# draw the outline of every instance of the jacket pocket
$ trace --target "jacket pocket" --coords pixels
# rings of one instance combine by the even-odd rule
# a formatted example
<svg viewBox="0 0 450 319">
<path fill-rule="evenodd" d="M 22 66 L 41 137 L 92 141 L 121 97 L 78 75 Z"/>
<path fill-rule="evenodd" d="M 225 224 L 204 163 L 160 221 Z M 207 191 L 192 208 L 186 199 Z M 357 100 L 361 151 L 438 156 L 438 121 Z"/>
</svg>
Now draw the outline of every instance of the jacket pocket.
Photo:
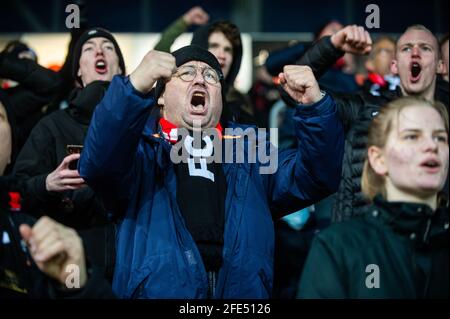
<svg viewBox="0 0 450 319">
<path fill-rule="evenodd" d="M 249 179 L 250 171 L 249 164 L 243 163 L 244 164 L 239 164 L 238 167 L 236 177 L 236 181 L 234 190 L 236 197 L 240 199 L 245 197 L 246 196 Z"/>
<path fill-rule="evenodd" d="M 173 259 L 171 259 L 169 253 L 162 254 L 148 257 L 143 268 L 132 272 L 132 276 L 136 279 L 133 284 L 129 286 L 129 298 L 136 299 L 170 298 L 173 298 L 176 293 L 175 267 Z"/>
</svg>

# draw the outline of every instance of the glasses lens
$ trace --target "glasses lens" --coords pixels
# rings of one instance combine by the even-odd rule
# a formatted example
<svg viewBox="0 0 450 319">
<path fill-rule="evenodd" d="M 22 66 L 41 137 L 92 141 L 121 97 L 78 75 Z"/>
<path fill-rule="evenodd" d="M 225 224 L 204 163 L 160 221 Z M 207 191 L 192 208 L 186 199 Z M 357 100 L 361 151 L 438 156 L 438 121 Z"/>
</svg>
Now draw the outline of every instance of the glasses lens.
<svg viewBox="0 0 450 319">
<path fill-rule="evenodd" d="M 187 66 L 179 68 L 179 74 L 180 78 L 184 81 L 192 81 L 195 77 L 197 72 L 195 67 L 190 66 Z"/>
<path fill-rule="evenodd" d="M 217 84 L 219 81 L 219 77 L 217 73 L 214 69 L 208 68 L 206 68 L 203 73 L 203 78 L 204 76 L 205 81 L 211 84 Z"/>
<path fill-rule="evenodd" d="M 202 71 L 202 75 L 205 81 L 210 84 L 217 84 L 220 80 L 220 78 L 218 74 L 214 69 L 210 68 L 198 68 L 194 66 L 183 66 L 185 67 L 180 67 L 178 70 L 178 76 L 184 81 L 189 82 L 193 80 L 197 74 L 198 70 Z"/>
</svg>

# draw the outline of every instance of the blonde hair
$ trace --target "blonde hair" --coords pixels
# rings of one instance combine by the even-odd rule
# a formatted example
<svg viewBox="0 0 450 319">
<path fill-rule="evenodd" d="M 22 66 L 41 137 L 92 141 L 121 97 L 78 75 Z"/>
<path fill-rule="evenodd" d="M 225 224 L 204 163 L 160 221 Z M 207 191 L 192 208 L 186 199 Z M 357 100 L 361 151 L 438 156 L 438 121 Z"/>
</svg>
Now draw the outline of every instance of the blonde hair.
<svg viewBox="0 0 450 319">
<path fill-rule="evenodd" d="M 416 106 L 431 107 L 437 111 L 442 117 L 447 134 L 449 133 L 448 113 L 446 107 L 440 102 L 431 102 L 422 98 L 412 97 L 403 97 L 390 102 L 381 108 L 377 116 L 372 121 L 369 127 L 367 149 L 372 146 L 376 146 L 380 148 L 384 148 L 393 126 L 394 120 L 396 117 L 398 123 L 398 117 L 401 111 L 406 108 L 412 106 Z M 363 170 L 361 184 L 362 192 L 368 199 L 373 200 L 376 194 L 381 194 L 386 199 L 385 178 L 375 173 L 368 160 L 367 151 Z"/>
<path fill-rule="evenodd" d="M 419 24 L 415 24 L 408 27 L 406 29 L 400 36 L 397 40 L 396 43 L 396 54 L 397 52 L 398 44 L 403 35 L 410 31 L 415 30 L 423 31 L 428 33 L 433 36 L 433 41 L 435 46 L 436 52 L 436 56 L 438 60 L 441 59 L 441 52 L 438 39 L 437 38 L 434 34 L 434 33 L 429 30 L 428 28 L 423 25 Z"/>
</svg>

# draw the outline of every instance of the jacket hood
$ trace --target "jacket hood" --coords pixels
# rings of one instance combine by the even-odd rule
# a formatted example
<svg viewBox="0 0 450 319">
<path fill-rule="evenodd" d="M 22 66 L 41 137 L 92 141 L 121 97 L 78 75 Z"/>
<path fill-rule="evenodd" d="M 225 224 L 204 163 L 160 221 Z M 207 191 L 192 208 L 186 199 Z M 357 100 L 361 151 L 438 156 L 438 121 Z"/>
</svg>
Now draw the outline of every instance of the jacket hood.
<svg viewBox="0 0 450 319">
<path fill-rule="evenodd" d="M 76 88 L 72 91 L 70 99 L 70 114 L 80 122 L 84 124 L 89 124 L 96 106 L 99 104 L 108 88 L 110 82 L 106 81 L 94 81 L 86 86 L 84 89 Z"/>
<path fill-rule="evenodd" d="M 242 39 L 239 31 L 239 45 L 233 47 L 233 61 L 228 75 L 226 76 L 225 81 L 226 86 L 232 86 L 235 80 L 240 69 L 241 62 L 242 58 Z M 208 39 L 211 32 L 212 27 L 214 27 L 219 21 L 203 26 L 199 28 L 193 33 L 193 37 L 191 43 L 199 46 L 208 50 L 209 46 L 208 43 Z"/>
</svg>

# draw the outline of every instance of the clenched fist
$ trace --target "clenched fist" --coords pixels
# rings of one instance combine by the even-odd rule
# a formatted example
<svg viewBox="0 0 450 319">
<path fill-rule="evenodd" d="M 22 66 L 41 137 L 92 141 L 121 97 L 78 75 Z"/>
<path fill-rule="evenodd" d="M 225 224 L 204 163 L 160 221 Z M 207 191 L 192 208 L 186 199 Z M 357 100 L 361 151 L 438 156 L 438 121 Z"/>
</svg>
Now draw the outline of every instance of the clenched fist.
<svg viewBox="0 0 450 319">
<path fill-rule="evenodd" d="M 343 51 L 347 53 L 358 54 L 360 55 L 367 54 L 371 51 L 372 46 L 372 42 L 371 38 L 369 34 L 362 26 L 351 25 L 347 26 L 331 36 L 331 41 L 334 47 Z"/>
<path fill-rule="evenodd" d="M 199 6 L 195 6 L 183 15 L 183 18 L 186 24 L 190 26 L 191 25 L 202 25 L 206 24 L 209 20 L 209 15 Z"/>
<path fill-rule="evenodd" d="M 74 230 L 56 222 L 50 218 L 45 216 L 40 218 L 32 228 L 26 224 L 22 224 L 19 229 L 22 237 L 27 244 L 31 255 L 39 269 L 48 276 L 59 281 L 62 285 L 66 284 L 66 280 L 70 273 L 68 266 L 76 266 L 79 270 L 79 279 L 80 289 L 86 283 L 87 277 L 86 263 L 84 251 L 81 239 Z"/>
<path fill-rule="evenodd" d="M 283 72 L 279 74 L 280 83 L 285 91 L 289 94 L 292 99 L 301 104 L 312 104 L 318 102 L 322 97 L 319 86 L 310 67 L 306 66 L 296 65 L 288 65 L 283 68 Z"/>
<path fill-rule="evenodd" d="M 176 65 L 174 56 L 169 53 L 153 50 L 148 52 L 138 66 L 130 75 L 130 80 L 134 88 L 140 92 L 145 94 L 150 91 L 158 79 L 169 79 L 176 70 Z"/>
</svg>

